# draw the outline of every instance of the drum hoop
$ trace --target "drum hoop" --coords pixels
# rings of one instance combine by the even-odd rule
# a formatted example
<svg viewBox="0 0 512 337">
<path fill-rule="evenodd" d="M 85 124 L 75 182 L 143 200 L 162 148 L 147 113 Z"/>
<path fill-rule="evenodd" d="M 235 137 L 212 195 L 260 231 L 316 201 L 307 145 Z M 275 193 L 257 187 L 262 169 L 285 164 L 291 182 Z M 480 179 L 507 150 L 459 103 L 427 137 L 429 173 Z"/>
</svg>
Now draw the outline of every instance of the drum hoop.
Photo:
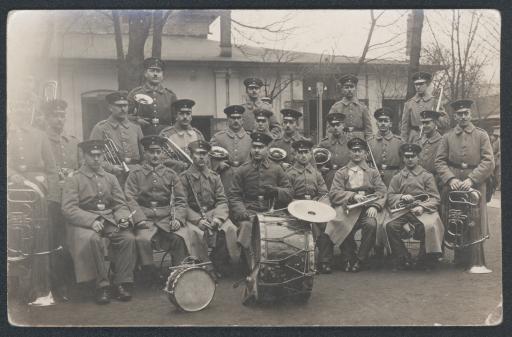
<svg viewBox="0 0 512 337">
<path fill-rule="evenodd" d="M 199 266 L 190 265 L 192 266 L 187 268 L 184 264 L 184 268 L 173 271 L 169 276 L 169 280 L 172 276 L 172 274 L 176 272 L 177 274 L 171 285 L 171 290 L 168 290 L 167 287 L 168 283 L 163 290 L 171 296 L 172 296 L 172 303 L 179 309 L 185 312 L 196 312 L 202 310 L 208 306 L 213 300 L 215 296 L 217 285 L 213 277 L 210 272 L 203 268 Z M 175 290 L 178 280 L 182 277 L 184 273 L 191 270 L 201 270 L 205 272 L 209 276 L 211 281 L 212 281 L 214 286 L 212 295 L 208 302 L 203 306 L 198 309 L 194 310 L 187 310 L 181 306 L 178 302 L 175 297 Z"/>
</svg>

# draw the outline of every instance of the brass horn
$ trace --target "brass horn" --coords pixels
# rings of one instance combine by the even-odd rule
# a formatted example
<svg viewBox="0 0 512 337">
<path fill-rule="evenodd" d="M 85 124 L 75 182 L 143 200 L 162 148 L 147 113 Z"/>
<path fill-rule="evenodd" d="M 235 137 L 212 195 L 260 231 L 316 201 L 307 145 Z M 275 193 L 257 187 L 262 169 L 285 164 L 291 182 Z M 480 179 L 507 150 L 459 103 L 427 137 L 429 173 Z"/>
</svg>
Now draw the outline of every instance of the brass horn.
<svg viewBox="0 0 512 337">
<path fill-rule="evenodd" d="M 350 211 L 356 208 L 358 208 L 375 201 L 379 199 L 381 196 L 375 193 L 375 194 L 364 195 L 365 199 L 365 200 L 362 201 L 357 203 L 347 204 L 345 208 L 346 215 L 347 213 L 348 215 Z"/>
<path fill-rule="evenodd" d="M 273 147 L 269 149 L 269 159 L 270 159 L 276 162 L 280 162 L 284 160 L 285 159 L 287 155 L 287 151 L 281 148 Z"/>
<path fill-rule="evenodd" d="M 411 209 L 417 206 L 421 205 L 421 203 L 427 202 L 430 198 L 428 194 L 421 194 L 413 196 L 414 200 L 410 202 L 403 201 L 399 201 L 395 207 L 390 208 L 390 213 L 396 213 L 402 211 L 402 210 Z"/>
<path fill-rule="evenodd" d="M 124 160 L 122 158 L 119 150 L 113 139 L 108 136 L 106 132 L 104 132 L 105 148 L 105 157 L 108 162 L 112 165 L 120 165 L 125 173 L 128 173 L 130 170 L 128 166 Z"/>
<path fill-rule="evenodd" d="M 321 166 L 327 163 L 331 160 L 332 155 L 330 151 L 326 148 L 318 147 L 319 148 L 314 148 L 312 152 L 317 166 Z"/>
<path fill-rule="evenodd" d="M 186 163 L 189 167 L 193 162 L 190 156 L 174 142 L 171 139 L 164 137 L 166 140 L 163 147 L 162 148 L 164 152 L 169 158 L 170 159 Z"/>
<path fill-rule="evenodd" d="M 58 82 L 54 80 L 52 80 L 44 83 L 42 88 L 43 92 L 43 96 L 44 102 L 48 102 L 57 98 L 57 94 Z"/>
</svg>

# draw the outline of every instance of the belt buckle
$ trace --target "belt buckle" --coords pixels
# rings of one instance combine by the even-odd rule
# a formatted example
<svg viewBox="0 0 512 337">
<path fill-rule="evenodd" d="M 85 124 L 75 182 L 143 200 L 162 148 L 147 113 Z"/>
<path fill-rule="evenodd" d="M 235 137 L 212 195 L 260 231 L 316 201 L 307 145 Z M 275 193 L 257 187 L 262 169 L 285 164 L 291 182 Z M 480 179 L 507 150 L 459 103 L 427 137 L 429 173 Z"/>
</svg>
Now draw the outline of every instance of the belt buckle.
<svg viewBox="0 0 512 337">
<path fill-rule="evenodd" d="M 234 161 L 232 164 L 233 166 L 238 167 L 240 165 L 239 161 Z"/>
<path fill-rule="evenodd" d="M 306 200 L 311 200 L 311 195 L 307 194 L 304 196 Z"/>
<path fill-rule="evenodd" d="M 384 171 L 385 170 L 387 169 L 387 165 L 386 164 L 382 164 L 381 167 Z"/>
<path fill-rule="evenodd" d="M 258 195 L 257 197 L 258 201 L 264 201 L 264 196 L 262 195 Z"/>
<path fill-rule="evenodd" d="M 463 162 L 462 164 L 461 162 L 461 168 L 463 169 L 467 169 L 468 168 L 468 164 Z"/>
<path fill-rule="evenodd" d="M 347 127 L 348 132 L 353 132 L 354 131 L 354 127 L 350 126 L 351 127 Z"/>
<path fill-rule="evenodd" d="M 356 194 L 358 195 L 365 196 L 366 195 L 365 191 L 357 191 Z"/>
<path fill-rule="evenodd" d="M 335 164 L 331 167 L 334 169 L 337 169 L 338 167 L 339 166 Z"/>
<path fill-rule="evenodd" d="M 105 208 L 105 204 L 100 202 L 101 203 L 99 203 L 96 205 L 98 210 L 101 211 L 103 211 Z"/>
<path fill-rule="evenodd" d="M 158 202 L 156 201 L 150 201 L 150 204 L 151 208 L 156 208 L 158 206 Z"/>
<path fill-rule="evenodd" d="M 133 160 L 131 158 L 127 157 L 125 157 L 124 160 L 126 164 L 128 164 Z"/>
<path fill-rule="evenodd" d="M 158 125 L 159 123 L 159 118 L 155 117 L 151 119 L 151 123 L 155 125 Z"/>
</svg>

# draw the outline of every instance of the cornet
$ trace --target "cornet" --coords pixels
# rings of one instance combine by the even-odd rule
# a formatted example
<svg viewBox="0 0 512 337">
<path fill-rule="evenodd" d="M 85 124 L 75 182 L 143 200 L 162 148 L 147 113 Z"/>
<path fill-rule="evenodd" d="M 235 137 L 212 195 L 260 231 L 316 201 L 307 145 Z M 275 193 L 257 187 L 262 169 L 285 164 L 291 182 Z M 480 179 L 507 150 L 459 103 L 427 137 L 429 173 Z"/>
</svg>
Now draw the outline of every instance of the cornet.
<svg viewBox="0 0 512 337">
<path fill-rule="evenodd" d="M 381 196 L 377 194 L 371 194 L 364 196 L 365 198 L 366 199 L 362 201 L 357 203 L 349 204 L 346 205 L 345 210 L 346 214 L 348 215 L 351 210 L 357 208 L 364 206 L 379 199 Z"/>
<path fill-rule="evenodd" d="M 105 147 L 105 157 L 108 162 L 113 165 L 120 165 L 125 173 L 128 173 L 130 170 L 128 166 L 124 160 L 122 160 L 120 155 L 119 154 L 119 150 L 112 138 L 108 137 L 108 136 L 105 131 L 104 133 Z"/>
<path fill-rule="evenodd" d="M 395 213 L 399 212 L 403 210 L 408 210 L 420 205 L 421 205 L 421 203 L 427 202 L 430 198 L 428 194 L 421 194 L 413 196 L 414 200 L 410 202 L 403 201 L 399 201 L 395 207 L 390 208 L 390 213 Z"/>
</svg>

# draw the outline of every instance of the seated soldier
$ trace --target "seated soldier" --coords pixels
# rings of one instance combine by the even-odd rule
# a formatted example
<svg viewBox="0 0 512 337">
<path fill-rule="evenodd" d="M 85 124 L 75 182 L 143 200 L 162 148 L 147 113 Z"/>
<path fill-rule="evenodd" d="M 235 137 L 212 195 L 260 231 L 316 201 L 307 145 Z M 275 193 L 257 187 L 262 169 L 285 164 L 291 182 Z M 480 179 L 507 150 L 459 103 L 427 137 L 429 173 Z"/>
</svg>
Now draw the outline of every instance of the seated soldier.
<svg viewBox="0 0 512 337">
<path fill-rule="evenodd" d="M 320 236 L 318 240 L 319 253 L 321 261 L 329 261 L 333 254 L 333 245 L 340 245 L 343 260 L 343 269 L 347 271 L 358 272 L 364 265 L 367 260 L 370 251 L 375 244 L 377 224 L 383 216 L 382 210 L 386 200 L 386 188 L 378 171 L 369 167 L 365 160 L 367 148 L 367 143 L 359 138 L 353 138 L 347 144 L 350 151 L 350 160 L 348 164 L 336 172 L 329 195 L 332 206 L 336 208 L 337 217 L 326 225 L 325 235 Z M 361 243 L 358 249 L 354 237 L 358 230 L 362 231 Z M 329 273 L 330 269 L 329 263 L 325 262 L 321 266 L 320 272 Z M 360 205 L 350 209 L 346 208 L 351 204 Z M 367 196 L 374 194 L 373 199 Z"/>
<path fill-rule="evenodd" d="M 189 143 L 189 149 L 192 157 L 193 163 L 186 171 L 180 174 L 181 179 L 187 199 L 188 206 L 187 211 L 187 220 L 191 226 L 196 226 L 204 232 L 211 252 L 210 256 L 217 276 L 220 277 L 224 274 L 228 273 L 228 268 L 230 260 L 230 255 L 236 262 L 240 253 L 236 243 L 236 228 L 228 218 L 229 214 L 229 208 L 223 185 L 220 176 L 216 173 L 208 168 L 208 152 L 212 148 L 207 142 L 200 140 Z"/>
<path fill-rule="evenodd" d="M 253 267 L 251 258 L 252 254 L 251 240 L 252 238 L 252 225 L 254 217 L 257 212 L 265 212 L 274 207 L 278 208 L 287 206 L 292 198 L 291 186 L 288 177 L 282 168 L 268 159 L 268 144 L 273 140 L 270 136 L 264 133 L 256 132 L 251 133 L 252 143 L 250 160 L 239 167 L 235 173 L 229 198 L 231 202 L 233 217 L 238 227 L 238 242 L 242 246 L 242 250 L 246 264 L 250 271 Z"/>
<path fill-rule="evenodd" d="M 129 301 L 132 297 L 127 287 L 133 283 L 133 273 L 136 261 L 135 250 L 135 238 L 130 228 L 131 216 L 125 197 L 116 177 L 104 171 L 102 167 L 105 143 L 103 140 L 89 140 L 79 144 L 84 156 L 84 163 L 76 173 L 67 179 L 62 198 L 62 211 L 67 221 L 68 227 L 68 239 L 69 247 L 74 263 L 77 282 L 83 282 L 95 280 L 97 289 L 96 300 L 97 304 L 105 304 L 110 302 L 110 286 L 109 271 L 105 259 L 105 237 L 110 241 L 110 260 L 113 266 L 114 297 L 122 301 Z"/>
<path fill-rule="evenodd" d="M 400 148 L 400 153 L 406 166 L 392 178 L 388 190 L 388 201 L 391 208 L 395 207 L 399 204 L 403 205 L 403 210 L 392 214 L 392 219 L 385 225 L 394 261 L 394 269 L 407 268 L 412 266 L 411 257 L 401 238 L 412 237 L 421 241 L 418 257 L 419 265 L 427 268 L 432 267 L 437 260 L 437 255 L 441 253 L 444 231 L 444 227 L 437 210 L 440 200 L 440 196 L 436 184 L 434 176 L 418 164 L 419 160 L 418 155 L 422 148 L 416 144 L 403 144 Z M 417 196 L 427 194 L 429 200 L 421 202 Z"/>
<path fill-rule="evenodd" d="M 202 231 L 186 224 L 187 210 L 186 195 L 181 181 L 176 173 L 162 163 L 162 148 L 166 140 L 162 137 L 153 135 L 144 137 L 141 142 L 145 149 L 145 160 L 141 166 L 131 171 L 126 181 L 125 192 L 130 209 L 137 211 L 133 217 L 134 221 L 139 261 L 144 271 L 147 271 L 149 275 L 156 276 L 153 261 L 153 240 L 157 247 L 170 252 L 173 266 L 179 265 L 187 256 L 191 255 L 204 259 L 207 255 L 207 250 Z"/>
</svg>

